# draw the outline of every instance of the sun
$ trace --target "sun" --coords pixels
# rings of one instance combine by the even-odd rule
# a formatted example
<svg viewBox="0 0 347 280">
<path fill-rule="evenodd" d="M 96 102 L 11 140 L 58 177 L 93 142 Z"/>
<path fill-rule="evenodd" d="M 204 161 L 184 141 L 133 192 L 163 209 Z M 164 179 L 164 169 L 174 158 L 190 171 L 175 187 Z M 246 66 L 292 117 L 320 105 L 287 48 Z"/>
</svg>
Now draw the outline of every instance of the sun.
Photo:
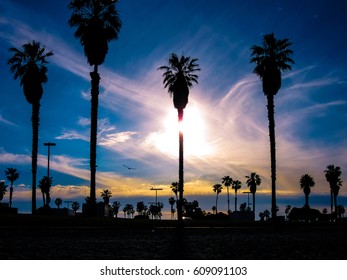
<svg viewBox="0 0 347 280">
<path fill-rule="evenodd" d="M 188 157 L 192 156 L 199 157 L 205 156 L 211 153 L 211 147 L 206 139 L 206 125 L 204 121 L 202 111 L 195 105 L 185 108 L 183 120 L 181 124 L 178 123 L 177 110 L 173 110 L 162 120 L 163 130 L 160 132 L 156 133 L 154 141 L 157 148 L 161 151 L 174 157 L 178 157 L 178 138 L 179 130 L 182 129 L 184 137 L 184 156 Z"/>
</svg>

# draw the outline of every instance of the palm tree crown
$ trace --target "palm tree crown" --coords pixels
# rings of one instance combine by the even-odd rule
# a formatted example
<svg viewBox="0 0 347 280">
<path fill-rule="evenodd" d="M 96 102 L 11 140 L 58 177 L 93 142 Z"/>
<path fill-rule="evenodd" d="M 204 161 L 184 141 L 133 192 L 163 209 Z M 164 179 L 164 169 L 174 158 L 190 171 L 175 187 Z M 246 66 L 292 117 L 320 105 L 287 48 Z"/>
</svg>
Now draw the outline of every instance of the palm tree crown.
<svg viewBox="0 0 347 280">
<path fill-rule="evenodd" d="M 163 76 L 164 77 L 163 82 L 165 88 L 168 88 L 169 93 L 173 98 L 174 107 L 179 111 L 179 120 L 182 120 L 183 114 L 183 110 L 186 106 L 188 102 L 189 89 L 193 87 L 193 83 L 198 83 L 198 75 L 194 73 L 200 70 L 198 63 L 198 59 L 194 58 L 186 57 L 183 55 L 179 58 L 176 53 L 172 53 L 169 59 L 169 66 L 162 66 L 157 69 L 164 71 Z"/>
<path fill-rule="evenodd" d="M 253 194 L 255 194 L 257 189 L 257 186 L 261 184 L 261 179 L 259 175 L 252 171 L 251 176 L 245 176 L 247 179 L 246 183 L 249 188 L 250 188 L 250 192 Z"/>
<path fill-rule="evenodd" d="M 44 65 L 48 63 L 46 58 L 53 55 L 52 51 L 45 53 L 45 47 L 41 47 L 40 42 L 33 41 L 22 45 L 23 51 L 13 47 L 8 50 L 13 53 L 13 56 L 8 60 L 8 64 L 10 64 L 10 70 L 14 75 L 14 79 L 20 78 L 20 85 L 23 86 L 23 90 L 27 101 L 31 104 L 35 103 L 41 99 L 43 93 L 42 84 L 47 82 L 47 67 Z"/>
<path fill-rule="evenodd" d="M 68 6 L 73 12 L 69 21 L 70 27 L 77 27 L 75 33 L 74 32 L 75 37 L 79 39 L 84 49 L 85 54 L 90 65 L 100 65 L 103 63 L 108 52 L 108 43 L 114 39 L 118 39 L 118 35 L 122 25 L 116 6 L 119 0 L 72 0 Z"/>
<path fill-rule="evenodd" d="M 253 45 L 251 48 L 252 52 L 251 57 L 251 63 L 255 63 L 256 65 L 253 72 L 261 78 L 263 82 L 263 90 L 265 95 L 271 94 L 274 95 L 276 94 L 281 86 L 281 71 L 287 70 L 291 70 L 291 65 L 295 61 L 291 58 L 294 52 L 289 48 L 293 45 L 288 38 L 276 40 L 274 33 L 271 33 L 264 35 L 263 39 L 262 46 Z"/>
</svg>

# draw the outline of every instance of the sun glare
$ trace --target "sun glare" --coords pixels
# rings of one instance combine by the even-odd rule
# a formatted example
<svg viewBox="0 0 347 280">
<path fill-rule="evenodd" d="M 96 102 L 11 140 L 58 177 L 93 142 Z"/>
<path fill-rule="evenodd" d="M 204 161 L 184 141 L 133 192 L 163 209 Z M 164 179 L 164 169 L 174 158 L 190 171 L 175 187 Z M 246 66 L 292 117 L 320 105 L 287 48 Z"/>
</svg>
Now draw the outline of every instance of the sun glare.
<svg viewBox="0 0 347 280">
<path fill-rule="evenodd" d="M 205 134 L 206 128 L 201 111 L 195 106 L 189 106 L 184 112 L 184 117 L 181 124 L 178 123 L 177 110 L 172 110 L 163 121 L 163 131 L 158 133 L 155 138 L 155 144 L 158 149 L 175 157 L 178 156 L 178 134 L 181 129 L 184 134 L 184 156 L 194 156 L 199 157 L 207 155 L 211 153 L 211 148 L 207 142 Z"/>
</svg>

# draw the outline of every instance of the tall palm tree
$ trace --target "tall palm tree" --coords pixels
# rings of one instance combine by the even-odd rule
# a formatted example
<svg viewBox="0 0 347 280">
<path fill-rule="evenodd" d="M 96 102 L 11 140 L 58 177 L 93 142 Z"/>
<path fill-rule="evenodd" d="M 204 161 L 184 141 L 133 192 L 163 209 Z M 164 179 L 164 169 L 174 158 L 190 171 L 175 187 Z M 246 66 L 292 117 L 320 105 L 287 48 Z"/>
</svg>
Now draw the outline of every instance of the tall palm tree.
<svg viewBox="0 0 347 280">
<path fill-rule="evenodd" d="M 48 63 L 47 58 L 53 55 L 53 51 L 46 52 L 45 47 L 41 47 L 40 42 L 33 41 L 22 45 L 22 50 L 13 47 L 8 50 L 13 53 L 13 56 L 7 61 L 10 66 L 10 70 L 14 75 L 14 79 L 20 78 L 20 86 L 22 86 L 24 94 L 28 103 L 32 105 L 32 115 L 31 119 L 32 123 L 32 213 L 36 213 L 36 186 L 37 164 L 38 145 L 39 123 L 40 101 L 43 94 L 43 84 L 47 82 L 47 69 L 46 64 Z"/>
<path fill-rule="evenodd" d="M 250 188 L 250 192 L 252 193 L 252 198 L 253 198 L 252 202 L 253 210 L 253 215 L 255 219 L 255 194 L 257 190 L 257 185 L 258 187 L 261 183 L 261 179 L 259 175 L 254 172 L 252 172 L 250 176 L 245 176 L 247 179 L 246 183 L 249 188 Z"/>
<path fill-rule="evenodd" d="M 224 176 L 222 179 L 222 184 L 224 184 L 224 185 L 227 189 L 227 196 L 228 212 L 228 216 L 230 213 L 230 205 L 229 192 L 229 188 L 232 184 L 233 179 L 229 176 Z"/>
<path fill-rule="evenodd" d="M 236 190 L 235 191 L 235 211 L 237 211 L 237 194 L 238 188 L 239 190 L 242 186 L 241 181 L 237 180 L 233 180 L 232 183 L 232 189 Z"/>
<path fill-rule="evenodd" d="M 215 203 L 216 209 L 216 215 L 218 212 L 218 205 L 217 207 L 218 202 L 218 198 L 219 192 L 220 194 L 223 188 L 221 184 L 216 184 L 213 186 L 213 190 L 216 194 L 216 205 Z"/>
<path fill-rule="evenodd" d="M 183 113 L 188 101 L 189 89 L 193 87 L 193 83 L 198 83 L 198 75 L 195 73 L 200 70 L 198 63 L 197 64 L 198 59 L 194 58 L 186 57 L 183 55 L 179 58 L 174 52 L 169 59 L 169 65 L 159 67 L 158 70 L 163 70 L 163 83 L 165 88 L 168 88 L 169 93 L 173 98 L 174 107 L 178 110 L 178 120 L 180 124 L 183 120 Z M 177 215 L 179 224 L 182 224 L 182 219 L 183 213 L 182 209 L 183 203 L 184 179 L 183 175 L 184 171 L 183 162 L 183 132 L 181 129 L 179 132 L 179 197 L 177 205 Z"/>
<path fill-rule="evenodd" d="M 98 110 L 98 101 L 100 76 L 98 72 L 98 66 L 103 63 L 108 52 L 108 45 L 111 40 L 118 39 L 118 35 L 122 24 L 116 6 L 119 0 L 72 0 L 68 7 L 72 10 L 72 14 L 69 20 L 69 25 L 76 28 L 74 35 L 79 40 L 84 49 L 85 55 L 90 66 L 94 66 L 93 72 L 90 72 L 91 80 L 91 118 L 90 141 L 90 170 L 91 174 L 90 187 L 90 208 L 92 216 L 96 214 L 96 166 L 97 130 Z"/>
<path fill-rule="evenodd" d="M 311 186 L 312 188 L 315 184 L 313 177 L 308 174 L 304 174 L 306 175 L 302 175 L 302 176 L 300 179 L 300 186 L 303 191 L 305 195 L 305 207 L 309 207 L 309 195 L 311 191 Z"/>
<path fill-rule="evenodd" d="M 334 203 L 335 212 L 337 212 L 337 196 L 339 192 L 339 190 L 342 185 L 342 181 L 340 177 L 342 173 L 340 166 L 328 165 L 326 170 L 324 171 L 326 179 L 329 183 L 330 187 L 331 199 L 331 212 L 333 212 L 333 205 Z"/>
<path fill-rule="evenodd" d="M 275 133 L 274 106 L 274 98 L 281 86 L 281 71 L 291 70 L 291 65 L 295 61 L 291 58 L 294 52 L 289 48 L 293 45 L 288 38 L 276 40 L 274 33 L 264 35 L 261 47 L 254 44 L 251 48 L 251 58 L 250 62 L 257 64 L 252 72 L 259 76 L 262 81 L 262 86 L 264 94 L 267 98 L 267 103 L 269 126 L 270 149 L 271 165 L 272 195 L 272 217 L 275 222 L 276 218 L 276 156 Z"/>
<path fill-rule="evenodd" d="M 10 182 L 11 183 L 10 188 L 10 193 L 9 206 L 11 209 L 12 205 L 13 187 L 13 183 L 19 178 L 19 174 L 15 168 L 7 168 L 7 170 L 5 172 L 6 177 Z"/>
</svg>

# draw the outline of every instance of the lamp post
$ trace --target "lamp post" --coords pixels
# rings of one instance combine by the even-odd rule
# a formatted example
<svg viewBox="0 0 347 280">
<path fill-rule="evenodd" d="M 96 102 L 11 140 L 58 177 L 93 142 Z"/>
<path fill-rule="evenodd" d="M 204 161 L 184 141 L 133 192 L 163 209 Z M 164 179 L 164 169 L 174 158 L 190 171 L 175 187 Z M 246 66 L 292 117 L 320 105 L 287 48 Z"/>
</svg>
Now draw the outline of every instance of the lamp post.
<svg viewBox="0 0 347 280">
<path fill-rule="evenodd" d="M 50 147 L 52 146 L 56 146 L 56 144 L 54 143 L 48 142 L 43 144 L 45 145 L 43 146 L 47 146 L 48 148 L 48 157 L 47 172 L 47 177 L 50 178 L 49 174 L 50 176 Z"/>
<path fill-rule="evenodd" d="M 157 199 L 157 191 L 160 190 L 164 190 L 161 188 L 153 188 L 153 187 L 149 190 L 154 190 L 156 193 L 155 198 L 155 202 L 156 206 L 158 206 Z"/>
</svg>

